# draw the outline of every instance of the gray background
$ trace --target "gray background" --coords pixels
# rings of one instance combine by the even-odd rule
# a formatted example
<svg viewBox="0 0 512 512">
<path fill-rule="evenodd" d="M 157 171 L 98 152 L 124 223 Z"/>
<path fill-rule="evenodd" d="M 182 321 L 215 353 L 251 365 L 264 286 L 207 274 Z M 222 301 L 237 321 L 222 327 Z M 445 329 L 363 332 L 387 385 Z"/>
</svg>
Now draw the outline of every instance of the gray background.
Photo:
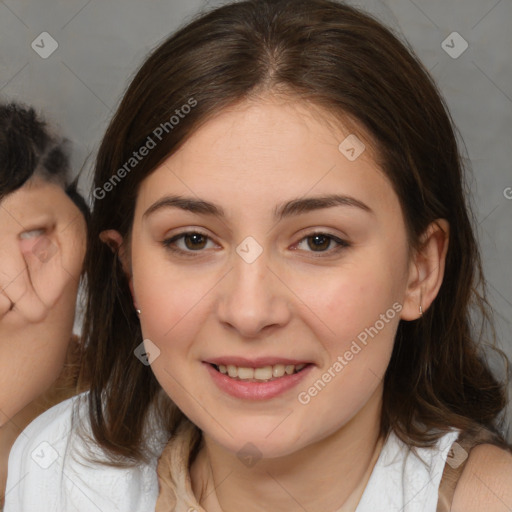
<svg viewBox="0 0 512 512">
<path fill-rule="evenodd" d="M 5 0 L 0 2 L 0 100 L 13 99 L 33 104 L 73 142 L 73 164 L 77 173 L 84 166 L 80 189 L 87 196 L 95 152 L 107 123 L 129 81 L 149 50 L 199 11 L 219 5 L 223 2 L 191 0 Z M 491 303 L 494 307 L 500 345 L 512 359 L 512 274 L 510 267 L 512 256 L 512 186 L 511 162 L 512 90 L 510 53 L 512 46 L 512 2 L 508 0 L 368 0 L 353 3 L 373 13 L 407 40 L 433 75 L 446 99 L 465 146 L 466 155 L 471 164 L 474 205 Z M 44 60 L 30 45 L 43 32 L 48 32 L 58 43 L 57 51 Z M 458 32 L 469 46 L 457 59 L 449 55 L 442 46 L 453 46 L 452 52 L 462 49 L 461 40 L 453 39 L 452 32 Z"/>
</svg>

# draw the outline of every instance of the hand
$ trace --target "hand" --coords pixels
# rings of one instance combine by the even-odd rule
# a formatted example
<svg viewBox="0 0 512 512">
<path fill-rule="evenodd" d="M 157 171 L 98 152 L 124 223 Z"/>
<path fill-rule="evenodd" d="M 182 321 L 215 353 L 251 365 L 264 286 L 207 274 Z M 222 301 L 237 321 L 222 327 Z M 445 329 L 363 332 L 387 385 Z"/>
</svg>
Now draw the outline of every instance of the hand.
<svg viewBox="0 0 512 512">
<path fill-rule="evenodd" d="M 78 287 L 85 252 L 86 236 L 85 221 L 80 211 L 57 184 L 40 184 L 25 186 L 0 201 L 0 426 L 4 425 L 13 416 L 50 387 L 62 370 L 73 328 Z"/>
<path fill-rule="evenodd" d="M 21 215 L 22 219 L 18 221 L 17 208 L 10 204 L 8 199 L 0 205 L 0 322 L 8 320 L 17 324 L 42 322 L 69 287 L 75 289 L 79 280 L 84 250 L 84 220 L 79 211 L 65 211 L 57 218 L 54 212 L 48 209 L 39 220 L 36 216 Z"/>
</svg>

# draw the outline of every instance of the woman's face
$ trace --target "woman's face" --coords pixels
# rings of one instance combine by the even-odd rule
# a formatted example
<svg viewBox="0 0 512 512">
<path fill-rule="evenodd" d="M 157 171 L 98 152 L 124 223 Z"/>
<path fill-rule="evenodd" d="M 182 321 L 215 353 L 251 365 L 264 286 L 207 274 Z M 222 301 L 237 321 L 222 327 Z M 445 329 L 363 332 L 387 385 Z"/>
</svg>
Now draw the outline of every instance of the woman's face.
<svg viewBox="0 0 512 512">
<path fill-rule="evenodd" d="M 5 197 L 0 204 L 0 424 L 4 424 L 11 417 L 49 388 L 61 371 L 72 330 L 77 292 L 86 243 L 86 228 L 84 216 L 60 186 L 34 178 L 19 189 Z"/>
<path fill-rule="evenodd" d="M 228 109 L 207 123 L 141 184 L 136 206 L 131 244 L 132 288 L 152 368 L 160 384 L 180 409 L 214 441 L 236 453 L 250 441 L 267 458 L 285 455 L 326 437 L 347 423 L 380 393 L 408 285 L 410 269 L 406 232 L 399 202 L 390 184 L 371 157 L 368 142 L 365 151 L 354 137 L 346 130 L 334 130 L 318 114 L 295 103 L 283 103 L 269 98 Z M 229 369 L 231 376 L 220 373 Z"/>
</svg>

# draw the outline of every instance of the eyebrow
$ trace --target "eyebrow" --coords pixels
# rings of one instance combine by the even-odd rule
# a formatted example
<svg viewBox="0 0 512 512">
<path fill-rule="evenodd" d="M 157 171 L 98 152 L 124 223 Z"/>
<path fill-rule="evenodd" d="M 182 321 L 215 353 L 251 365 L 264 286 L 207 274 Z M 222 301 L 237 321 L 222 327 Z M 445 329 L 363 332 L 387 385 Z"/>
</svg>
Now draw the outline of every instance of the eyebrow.
<svg viewBox="0 0 512 512">
<path fill-rule="evenodd" d="M 294 199 L 276 206 L 274 210 L 274 219 L 278 221 L 290 216 L 302 214 L 313 211 L 338 206 L 342 206 L 353 207 L 369 213 L 374 213 L 371 208 L 361 201 L 351 196 L 332 194 L 319 196 Z M 223 208 L 210 202 L 204 200 L 191 197 L 177 196 L 171 195 L 163 197 L 150 206 L 143 214 L 143 218 L 165 208 L 178 208 L 189 212 L 221 218 L 226 218 Z"/>
</svg>

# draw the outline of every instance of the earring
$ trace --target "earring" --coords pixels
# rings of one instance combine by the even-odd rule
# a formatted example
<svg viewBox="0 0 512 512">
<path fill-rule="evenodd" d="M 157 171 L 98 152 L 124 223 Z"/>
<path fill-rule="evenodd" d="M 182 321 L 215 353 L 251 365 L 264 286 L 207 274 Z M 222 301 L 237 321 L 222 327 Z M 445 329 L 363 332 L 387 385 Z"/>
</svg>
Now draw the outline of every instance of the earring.
<svg viewBox="0 0 512 512">
<path fill-rule="evenodd" d="M 422 305 L 420 303 L 419 309 L 420 317 L 424 316 L 423 315 Z"/>
<path fill-rule="evenodd" d="M 140 315 L 141 314 L 141 310 L 140 309 L 136 309 L 137 314 Z"/>
</svg>

